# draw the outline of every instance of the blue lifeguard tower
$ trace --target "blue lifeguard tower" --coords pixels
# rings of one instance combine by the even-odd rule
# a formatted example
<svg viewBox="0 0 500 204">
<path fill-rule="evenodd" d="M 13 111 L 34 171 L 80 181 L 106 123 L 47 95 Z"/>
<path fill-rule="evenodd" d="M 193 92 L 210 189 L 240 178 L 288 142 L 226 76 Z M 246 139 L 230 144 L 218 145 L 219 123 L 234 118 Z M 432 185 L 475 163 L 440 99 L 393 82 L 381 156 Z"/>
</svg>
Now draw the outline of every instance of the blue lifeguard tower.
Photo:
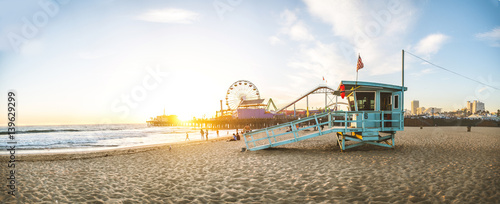
<svg viewBox="0 0 500 204">
<path fill-rule="evenodd" d="M 342 81 L 337 89 L 332 89 L 331 94 L 335 95 L 337 101 L 339 97 L 346 97 L 348 102 L 348 111 L 336 111 L 337 109 L 330 110 L 325 107 L 325 112 L 290 122 L 258 130 L 244 134 L 247 150 L 254 151 L 291 143 L 323 135 L 330 134 L 336 138 L 341 151 L 361 145 L 368 144 L 391 148 L 395 148 L 395 132 L 404 130 L 404 92 L 408 89 L 403 86 L 361 81 Z"/>
</svg>

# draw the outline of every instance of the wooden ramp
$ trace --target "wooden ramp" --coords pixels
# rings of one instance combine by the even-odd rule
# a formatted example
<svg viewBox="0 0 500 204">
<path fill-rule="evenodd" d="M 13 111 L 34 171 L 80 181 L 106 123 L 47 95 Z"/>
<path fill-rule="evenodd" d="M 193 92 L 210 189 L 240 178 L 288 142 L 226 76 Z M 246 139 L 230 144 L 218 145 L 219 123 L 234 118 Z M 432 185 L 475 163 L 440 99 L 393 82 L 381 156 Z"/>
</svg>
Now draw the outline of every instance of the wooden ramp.
<svg viewBox="0 0 500 204">
<path fill-rule="evenodd" d="M 350 148 L 365 144 L 369 144 L 392 148 L 394 145 L 394 138 L 395 132 L 403 130 L 403 120 L 397 120 L 383 119 L 393 117 L 385 117 L 383 116 L 396 114 L 402 117 L 402 111 L 338 111 L 336 112 L 326 112 L 286 123 L 246 133 L 243 135 L 247 150 L 254 151 L 296 142 L 327 134 L 331 134 L 336 137 L 341 151 Z M 365 119 L 368 114 L 380 115 L 375 119 Z M 352 141 L 356 142 L 355 144 L 347 145 L 345 141 Z"/>
</svg>

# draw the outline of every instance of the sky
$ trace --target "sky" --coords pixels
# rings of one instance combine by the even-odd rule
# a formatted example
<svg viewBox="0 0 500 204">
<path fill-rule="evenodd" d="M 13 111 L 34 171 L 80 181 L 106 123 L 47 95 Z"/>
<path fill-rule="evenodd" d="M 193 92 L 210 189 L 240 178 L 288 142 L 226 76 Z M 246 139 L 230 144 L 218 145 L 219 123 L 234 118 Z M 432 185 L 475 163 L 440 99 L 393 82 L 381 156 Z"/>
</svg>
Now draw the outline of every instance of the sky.
<svg viewBox="0 0 500 204">
<path fill-rule="evenodd" d="M 401 50 L 405 49 L 405 86 L 409 88 L 405 95 L 405 108 L 409 109 L 411 100 L 420 100 L 420 107 L 437 107 L 447 111 L 464 108 L 467 101 L 476 100 L 484 102 L 486 110 L 496 112 L 500 107 L 500 2 L 494 0 L 414 1 L 399 0 L 381 1 L 356 0 L 350 1 L 323 1 L 315 0 L 293 1 L 258 1 L 236 0 L 192 1 L 135 1 L 91 0 L 85 1 L 51 0 L 12 1 L 0 0 L 0 115 L 7 115 L 7 92 L 15 90 L 17 103 L 16 121 L 18 125 L 98 124 L 105 123 L 143 123 L 151 117 L 163 114 L 175 114 L 184 119 L 214 116 L 232 83 L 239 80 L 248 80 L 257 86 L 263 99 L 272 98 L 278 107 L 284 106 L 323 82 L 336 89 L 341 80 L 355 80 L 358 54 L 362 59 L 365 67 L 358 72 L 358 80 L 401 85 Z M 418 56 L 444 68 L 467 77 L 471 80 L 436 67 L 418 59 L 410 54 Z M 310 101 L 311 107 L 320 107 L 324 99 Z M 7 124 L 7 117 L 0 117 L 0 124 Z"/>
</svg>

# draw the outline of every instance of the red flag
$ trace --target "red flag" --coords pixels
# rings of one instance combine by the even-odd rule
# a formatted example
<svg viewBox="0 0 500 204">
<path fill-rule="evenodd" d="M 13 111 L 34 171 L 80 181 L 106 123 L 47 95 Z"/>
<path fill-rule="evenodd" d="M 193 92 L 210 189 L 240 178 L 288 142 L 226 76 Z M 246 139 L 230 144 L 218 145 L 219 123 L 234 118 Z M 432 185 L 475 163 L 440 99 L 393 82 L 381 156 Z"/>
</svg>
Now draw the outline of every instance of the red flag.
<svg viewBox="0 0 500 204">
<path fill-rule="evenodd" d="M 343 100 L 345 96 L 345 86 L 342 84 L 341 83 L 339 90 L 340 88 L 340 95 L 342 98 Z"/>
<path fill-rule="evenodd" d="M 357 71 L 362 68 L 364 67 L 364 65 L 360 56 L 361 55 L 358 55 L 357 70 L 355 71 Z"/>
</svg>

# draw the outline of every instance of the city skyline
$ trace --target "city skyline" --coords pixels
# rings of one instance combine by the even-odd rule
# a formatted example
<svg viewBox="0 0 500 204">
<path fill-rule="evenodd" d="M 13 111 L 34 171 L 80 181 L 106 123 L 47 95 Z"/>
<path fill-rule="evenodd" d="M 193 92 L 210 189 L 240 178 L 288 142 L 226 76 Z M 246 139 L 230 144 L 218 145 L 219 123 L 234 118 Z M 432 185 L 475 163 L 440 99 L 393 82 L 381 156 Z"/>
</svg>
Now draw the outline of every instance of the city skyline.
<svg viewBox="0 0 500 204">
<path fill-rule="evenodd" d="M 496 114 L 500 109 L 489 111 L 488 112 L 485 108 L 485 104 L 482 102 L 477 100 L 471 101 L 467 101 L 467 104 L 463 107 L 455 110 L 443 111 L 442 112 L 442 108 L 430 106 L 427 108 L 424 106 L 420 107 L 419 103 L 421 102 L 418 100 L 412 100 L 411 103 L 410 109 L 407 109 L 409 115 L 419 115 L 423 113 L 425 110 L 425 112 L 433 113 L 450 112 L 466 110 L 471 114 L 484 113 Z M 429 112 L 429 109 L 434 109 L 437 111 L 431 111 Z"/>
<path fill-rule="evenodd" d="M 140 2 L 130 1 L 70 1 L 34 0 L 19 2 L 2 2 L 0 9 L 0 84 L 1 90 L 0 113 L 6 115 L 6 94 L 8 90 L 16 90 L 19 102 L 19 125 L 42 124 L 142 123 L 166 110 L 167 114 L 176 114 L 182 119 L 214 116 L 229 86 L 237 80 L 249 80 L 259 87 L 262 98 L 272 98 L 277 106 L 285 105 L 319 84 L 324 83 L 333 88 L 337 88 L 341 80 L 355 80 L 357 56 L 361 56 L 365 67 L 359 71 L 359 80 L 401 85 L 401 49 L 480 83 L 476 82 L 431 65 L 409 54 L 405 54 L 405 108 L 409 109 L 413 100 L 450 111 L 467 107 L 466 102 L 477 100 L 484 103 L 487 111 L 496 112 L 500 107 L 500 68 L 500 17 L 499 1 L 441 1 L 437 2 L 387 1 L 317 1 L 313 0 L 278 2 L 233 1 L 212 1 L 171 2 L 157 1 Z M 309 106 L 321 107 L 322 100 Z M 1 118 L 0 123 L 7 124 L 7 119 Z"/>
</svg>

